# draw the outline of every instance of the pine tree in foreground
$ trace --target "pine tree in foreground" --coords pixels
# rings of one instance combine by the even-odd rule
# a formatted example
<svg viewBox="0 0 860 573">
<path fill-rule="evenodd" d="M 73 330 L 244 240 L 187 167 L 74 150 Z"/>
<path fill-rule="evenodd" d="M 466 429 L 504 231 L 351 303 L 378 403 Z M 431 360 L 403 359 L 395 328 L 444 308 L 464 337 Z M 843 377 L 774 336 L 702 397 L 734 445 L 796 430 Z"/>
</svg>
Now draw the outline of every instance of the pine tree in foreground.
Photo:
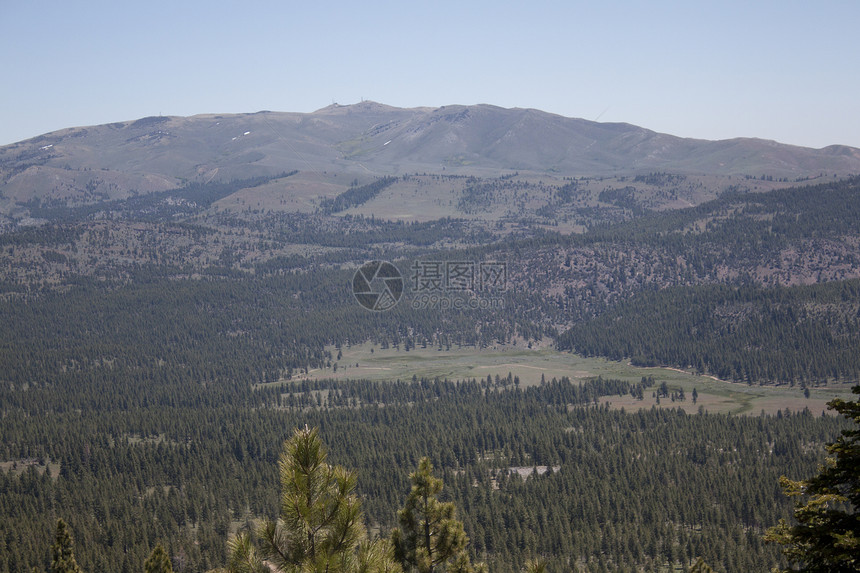
<svg viewBox="0 0 860 573">
<path fill-rule="evenodd" d="M 360 506 L 360 501 L 355 493 L 356 475 L 339 466 L 326 464 L 327 454 L 316 429 L 311 429 L 299 430 L 286 442 L 278 464 L 282 486 L 280 517 L 275 521 L 267 520 L 259 527 L 260 549 L 255 548 L 246 533 L 230 541 L 228 569 L 234 573 L 257 573 L 275 571 L 295 573 L 323 572 L 332 573 L 395 573 L 401 570 L 392 557 L 390 545 L 386 540 L 369 541 Z"/>
<path fill-rule="evenodd" d="M 410 475 L 413 486 L 404 507 L 399 513 L 400 528 L 394 530 L 392 534 L 395 556 L 406 571 L 422 573 L 447 572 L 467 573 L 483 570 L 483 565 L 473 566 L 469 561 L 466 551 L 468 540 L 462 524 L 455 516 L 456 511 L 453 502 L 440 502 L 437 498 L 443 487 L 442 480 L 433 476 L 431 461 L 425 457 L 420 460 L 418 470 Z"/>
<path fill-rule="evenodd" d="M 787 572 L 807 572 L 836 573 L 860 571 L 860 471 L 860 401 L 846 401 L 836 398 L 828 406 L 851 420 L 858 426 L 844 432 L 835 442 L 827 445 L 827 451 L 834 457 L 829 457 L 818 475 L 803 481 L 792 481 L 783 476 L 779 481 L 787 495 L 799 498 L 808 498 L 806 502 L 798 501 L 793 514 L 798 525 L 790 526 L 784 519 L 765 533 L 765 540 L 783 545 L 783 553 L 799 567 L 783 570 Z M 860 395 L 860 384 L 851 390 Z"/>
<path fill-rule="evenodd" d="M 67 525 L 63 519 L 59 519 L 57 523 L 55 542 L 52 546 L 52 558 L 49 573 L 83 573 L 76 561 L 74 554 L 74 545 L 72 537 Z"/>
</svg>

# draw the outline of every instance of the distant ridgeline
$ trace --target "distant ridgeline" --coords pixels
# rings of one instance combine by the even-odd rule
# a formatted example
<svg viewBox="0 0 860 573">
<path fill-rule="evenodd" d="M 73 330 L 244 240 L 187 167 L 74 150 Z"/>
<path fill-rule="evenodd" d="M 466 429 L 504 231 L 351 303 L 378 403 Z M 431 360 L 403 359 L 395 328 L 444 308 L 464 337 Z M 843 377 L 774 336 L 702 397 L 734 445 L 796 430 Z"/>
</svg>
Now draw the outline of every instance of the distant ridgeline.
<svg viewBox="0 0 860 573">
<path fill-rule="evenodd" d="M 731 247 L 736 240 L 767 246 L 767 238 L 784 240 L 789 239 L 852 235 L 860 234 L 860 175 L 827 183 L 786 188 L 760 193 L 729 191 L 713 200 L 685 209 L 646 213 L 641 217 L 614 225 L 595 224 L 584 237 L 591 241 L 619 240 L 630 241 L 655 241 L 661 239 L 672 242 L 714 240 Z M 704 223 L 699 230 L 691 226 L 695 223 Z"/>
</svg>

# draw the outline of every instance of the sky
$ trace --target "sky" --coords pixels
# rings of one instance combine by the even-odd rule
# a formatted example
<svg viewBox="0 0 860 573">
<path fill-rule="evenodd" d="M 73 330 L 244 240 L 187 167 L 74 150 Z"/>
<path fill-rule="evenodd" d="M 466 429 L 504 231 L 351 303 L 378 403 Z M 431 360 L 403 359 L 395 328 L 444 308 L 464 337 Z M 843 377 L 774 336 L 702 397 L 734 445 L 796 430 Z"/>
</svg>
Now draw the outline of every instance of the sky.
<svg viewBox="0 0 860 573">
<path fill-rule="evenodd" d="M 712 139 L 756 137 L 816 148 L 832 144 L 860 146 L 860 47 L 856 28 L 860 20 L 860 3 L 855 0 L 783 1 L 756 0 L 616 2 L 541 1 L 513 2 L 475 0 L 311 2 L 277 1 L 94 1 L 0 0 L 0 146 L 62 128 L 137 119 L 144 116 L 271 111 L 310 112 L 334 103 L 351 104 L 365 99 L 399 107 L 486 103 L 506 107 L 534 108 L 566 116 L 609 122 L 624 122 L 679 136 Z"/>
</svg>

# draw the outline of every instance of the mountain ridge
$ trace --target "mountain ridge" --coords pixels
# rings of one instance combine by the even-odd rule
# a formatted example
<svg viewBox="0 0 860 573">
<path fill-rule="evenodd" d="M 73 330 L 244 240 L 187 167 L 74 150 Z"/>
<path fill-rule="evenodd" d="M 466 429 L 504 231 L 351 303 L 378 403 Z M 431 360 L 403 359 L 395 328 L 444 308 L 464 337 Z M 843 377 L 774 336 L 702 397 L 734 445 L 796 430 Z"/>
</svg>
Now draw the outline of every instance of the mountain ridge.
<svg viewBox="0 0 860 573">
<path fill-rule="evenodd" d="M 672 136 L 627 123 L 603 123 L 567 117 L 530 108 L 504 108 L 487 104 L 400 108 L 369 101 L 348 105 L 333 104 L 309 113 L 263 111 L 238 114 L 201 114 L 190 116 L 155 116 L 94 126 L 66 128 L 0 148 L 0 209 L 7 214 L 28 201 L 69 201 L 80 204 L 163 190 L 193 182 L 266 176 L 290 170 L 382 176 L 424 172 L 463 175 L 496 176 L 513 172 L 547 173 L 556 176 L 594 176 L 648 173 L 658 171 L 694 174 L 765 176 L 797 180 L 826 173 L 839 176 L 860 173 L 860 149 L 837 144 L 815 150 L 752 137 L 713 141 Z"/>
</svg>

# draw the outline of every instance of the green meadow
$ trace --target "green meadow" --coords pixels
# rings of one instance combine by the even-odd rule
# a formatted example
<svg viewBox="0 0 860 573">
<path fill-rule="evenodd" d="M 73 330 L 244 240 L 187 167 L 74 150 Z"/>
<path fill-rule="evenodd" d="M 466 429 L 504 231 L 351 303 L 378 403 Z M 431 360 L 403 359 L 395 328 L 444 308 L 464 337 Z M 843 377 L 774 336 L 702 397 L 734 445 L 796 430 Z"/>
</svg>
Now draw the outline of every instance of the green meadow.
<svg viewBox="0 0 860 573">
<path fill-rule="evenodd" d="M 643 408 L 681 408 L 690 413 L 698 412 L 701 407 L 706 411 L 756 415 L 763 411 L 771 415 L 782 410 L 800 411 L 806 408 L 818 416 L 827 409 L 827 402 L 836 397 L 848 398 L 851 394 L 849 385 L 839 384 L 811 388 L 808 399 L 800 386 L 780 385 L 763 386 L 732 382 L 667 367 L 641 368 L 627 363 L 561 352 L 549 347 L 531 349 L 509 345 L 479 349 L 468 347 L 440 350 L 436 347 L 417 348 L 406 351 L 401 347 L 384 349 L 370 344 L 328 348 L 335 358 L 341 352 L 341 358 L 333 361 L 331 367 L 316 369 L 294 379 L 333 379 L 406 380 L 425 377 L 458 380 L 512 375 L 520 380 L 521 387 L 540 384 L 542 377 L 547 379 L 567 377 L 573 380 L 583 380 L 599 376 L 636 382 L 644 376 L 653 376 L 656 386 L 647 391 L 642 401 L 629 395 L 604 397 L 611 407 L 632 410 Z M 666 382 L 672 391 L 684 390 L 685 400 L 657 399 L 651 394 L 661 382 Z M 694 404 L 692 397 L 694 388 L 699 396 Z"/>
</svg>

